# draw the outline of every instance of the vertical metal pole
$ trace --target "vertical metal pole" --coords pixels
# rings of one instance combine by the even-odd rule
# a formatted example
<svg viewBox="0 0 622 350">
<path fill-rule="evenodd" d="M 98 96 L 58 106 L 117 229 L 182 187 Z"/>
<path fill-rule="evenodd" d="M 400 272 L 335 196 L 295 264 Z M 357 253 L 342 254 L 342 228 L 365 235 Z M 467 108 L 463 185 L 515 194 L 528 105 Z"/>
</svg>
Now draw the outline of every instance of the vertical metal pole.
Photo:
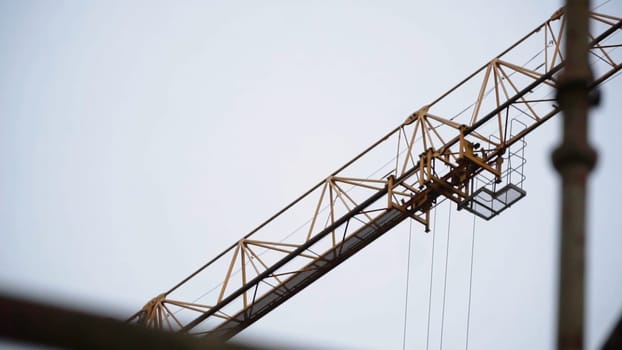
<svg viewBox="0 0 622 350">
<path fill-rule="evenodd" d="M 559 283 L 557 349 L 582 349 L 584 344 L 583 333 L 584 328 L 585 256 L 585 208 L 587 179 L 596 162 L 596 153 L 587 140 L 588 126 L 587 119 L 590 102 L 588 94 L 588 85 L 593 78 L 588 62 L 588 26 L 589 0 L 567 0 L 566 10 L 567 24 L 565 33 L 566 43 L 566 65 L 561 77 L 557 96 L 563 115 L 563 137 L 561 145 L 553 152 L 553 163 L 561 178 L 561 241 Z"/>
</svg>

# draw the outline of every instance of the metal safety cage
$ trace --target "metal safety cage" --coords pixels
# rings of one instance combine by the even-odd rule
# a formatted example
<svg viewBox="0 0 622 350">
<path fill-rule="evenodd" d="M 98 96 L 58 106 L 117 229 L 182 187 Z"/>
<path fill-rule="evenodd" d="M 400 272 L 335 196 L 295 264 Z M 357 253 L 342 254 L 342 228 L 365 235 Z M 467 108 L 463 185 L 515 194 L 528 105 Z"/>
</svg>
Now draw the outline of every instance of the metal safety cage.
<svg viewBox="0 0 622 350">
<path fill-rule="evenodd" d="M 524 172 L 526 161 L 524 153 L 527 142 L 524 137 L 517 142 L 507 148 L 507 152 L 502 158 L 502 168 L 499 176 L 490 176 L 491 174 L 486 172 L 482 172 L 473 177 L 470 181 L 469 188 L 470 195 L 458 204 L 458 210 L 464 209 L 488 221 L 521 199 L 525 197 L 527 193 L 523 187 L 526 178 Z M 512 120 L 510 128 L 510 134 L 514 135 L 513 130 L 517 129 L 523 129 L 527 126 L 517 118 Z M 489 136 L 494 139 L 494 135 Z"/>
</svg>

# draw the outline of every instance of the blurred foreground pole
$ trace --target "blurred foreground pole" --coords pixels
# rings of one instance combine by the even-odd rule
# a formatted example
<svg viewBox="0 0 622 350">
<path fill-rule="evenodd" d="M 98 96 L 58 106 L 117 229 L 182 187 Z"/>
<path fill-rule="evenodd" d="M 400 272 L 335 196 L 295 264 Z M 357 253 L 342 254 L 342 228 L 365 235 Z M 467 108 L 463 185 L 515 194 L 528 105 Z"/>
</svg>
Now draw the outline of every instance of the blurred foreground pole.
<svg viewBox="0 0 622 350">
<path fill-rule="evenodd" d="M 553 163 L 562 180 L 561 193 L 561 233 L 558 314 L 557 349 L 583 349 L 585 272 L 585 221 L 586 184 L 589 173 L 596 163 L 596 153 L 588 142 L 588 126 L 587 119 L 590 103 L 587 85 L 591 83 L 592 75 L 588 62 L 588 13 L 590 4 L 590 0 L 567 0 L 566 8 L 567 22 L 565 31 L 566 39 L 566 65 L 561 77 L 557 96 L 563 115 L 563 137 L 561 145 L 553 152 Z"/>
</svg>

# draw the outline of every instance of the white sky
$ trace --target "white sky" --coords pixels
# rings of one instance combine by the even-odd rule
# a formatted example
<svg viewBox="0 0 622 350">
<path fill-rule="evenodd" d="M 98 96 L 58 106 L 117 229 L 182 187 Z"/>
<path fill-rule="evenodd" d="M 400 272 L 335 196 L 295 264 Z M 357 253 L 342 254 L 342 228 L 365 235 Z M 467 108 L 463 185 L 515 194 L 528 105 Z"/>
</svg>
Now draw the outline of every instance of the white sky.
<svg viewBox="0 0 622 350">
<path fill-rule="evenodd" d="M 370 2 L 366 1 L 280 2 L 0 1 L 0 165 L 0 290 L 118 316 L 128 317 L 151 298 L 163 292 L 404 120 L 408 115 L 441 94 L 549 17 L 560 5 L 560 1 L 479 1 L 459 2 Z M 492 222 L 477 221 L 469 348 L 541 349 L 554 347 L 557 255 L 558 180 L 550 161 L 550 152 L 559 140 L 558 117 L 527 137 L 527 197 Z M 242 341 L 297 345 L 303 348 L 401 349 L 408 235 L 407 223 L 392 231 L 236 337 Z M 593 113 L 591 135 L 601 157 L 590 183 L 587 339 L 590 350 L 598 347 L 622 313 L 622 240 L 619 211 L 622 140 L 619 136 L 622 80 L 618 79 L 603 88 L 603 105 Z M 453 211 L 443 345 L 447 348 L 464 348 L 472 218 Z M 414 224 L 407 348 L 423 348 L 426 342 L 431 236 Z M 440 347 L 443 276 L 448 206 L 441 207 L 438 216 L 430 337 L 430 348 Z M 602 8 L 622 16 L 622 2 L 614 0 Z"/>
</svg>

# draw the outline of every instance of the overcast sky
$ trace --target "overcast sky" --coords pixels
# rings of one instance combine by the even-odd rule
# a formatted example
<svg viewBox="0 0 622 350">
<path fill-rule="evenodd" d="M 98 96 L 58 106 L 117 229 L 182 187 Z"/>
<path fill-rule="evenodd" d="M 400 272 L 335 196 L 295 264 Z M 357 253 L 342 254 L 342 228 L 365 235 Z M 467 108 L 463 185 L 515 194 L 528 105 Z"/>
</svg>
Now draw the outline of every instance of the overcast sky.
<svg viewBox="0 0 622 350">
<path fill-rule="evenodd" d="M 0 290 L 126 318 L 155 296 L 169 288 L 397 125 L 538 25 L 560 7 L 560 1 L 470 1 L 466 2 L 274 1 L 0 1 L 0 253 Z M 469 347 L 473 349 L 545 349 L 554 347 L 557 270 L 558 179 L 550 163 L 550 152 L 559 142 L 559 117 L 554 119 L 527 137 L 526 198 L 492 221 L 476 223 Z M 240 341 L 345 349 L 400 349 L 402 345 L 408 230 L 407 222 L 389 233 L 236 337 Z M 622 78 L 603 86 L 603 103 L 592 115 L 591 137 L 599 152 L 599 163 L 591 179 L 589 205 L 587 347 L 596 350 L 622 313 L 622 264 L 620 223 L 622 124 Z M 465 347 L 472 217 L 453 208 L 442 346 L 453 349 Z M 413 224 L 406 348 L 424 348 L 427 340 L 432 236 Z M 449 206 L 438 207 L 429 337 L 430 348 L 440 347 L 442 301 Z M 613 0 L 600 9 L 621 17 L 622 2 Z"/>
</svg>

